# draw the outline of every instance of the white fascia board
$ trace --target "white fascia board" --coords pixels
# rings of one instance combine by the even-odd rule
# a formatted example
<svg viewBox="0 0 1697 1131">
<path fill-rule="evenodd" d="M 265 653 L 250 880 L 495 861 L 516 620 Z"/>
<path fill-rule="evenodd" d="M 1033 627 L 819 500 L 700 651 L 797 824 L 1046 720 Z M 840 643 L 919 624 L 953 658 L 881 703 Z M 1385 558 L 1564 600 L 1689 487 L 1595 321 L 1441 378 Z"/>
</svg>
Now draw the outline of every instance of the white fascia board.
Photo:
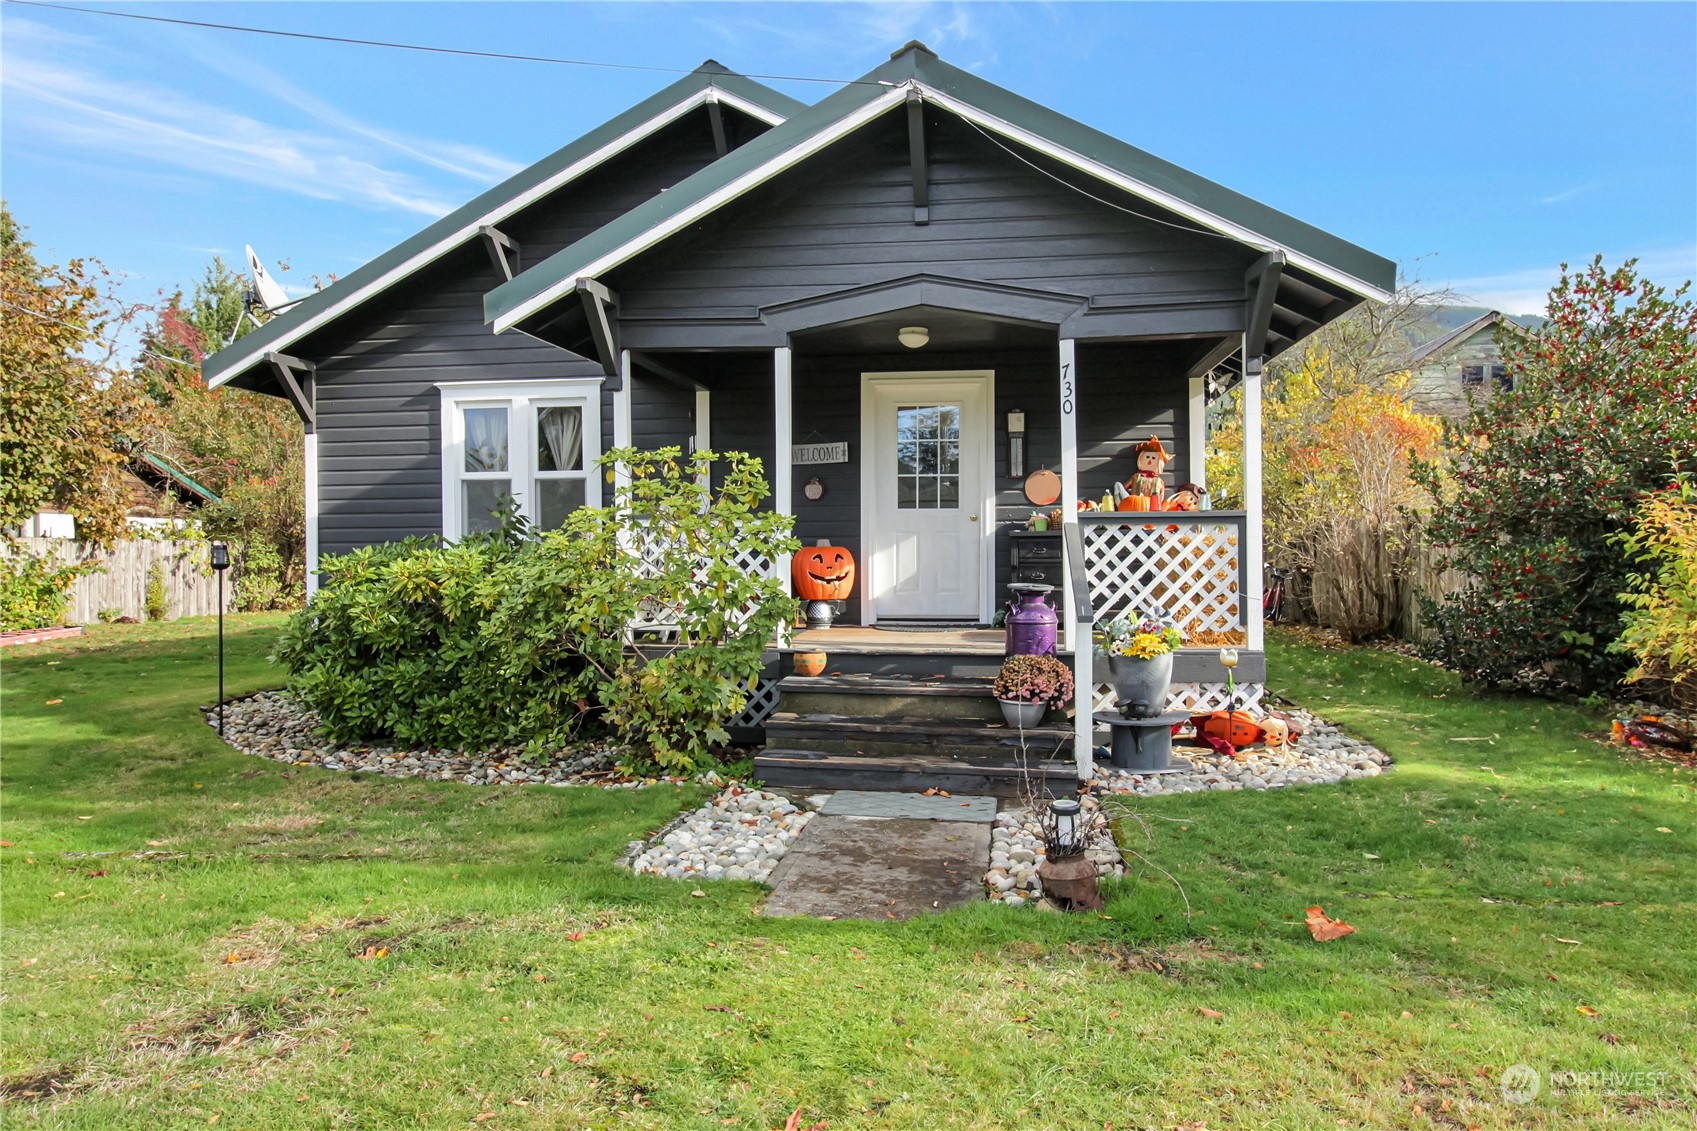
<svg viewBox="0 0 1697 1131">
<path fill-rule="evenodd" d="M 891 89 L 797 145 L 730 182 L 525 301 L 492 322 L 495 333 L 503 333 L 516 324 L 574 289 L 579 278 L 594 278 L 640 254 L 823 149 L 906 100 L 911 83 L 903 83 Z"/>
<path fill-rule="evenodd" d="M 478 235 L 479 227 L 498 223 L 590 171 L 693 110 L 714 100 L 724 103 L 773 125 L 783 122 L 783 117 L 729 92 L 713 87 L 704 88 L 514 197 L 480 215 L 371 282 L 334 303 L 277 340 L 231 364 L 209 387 L 218 387 L 237 376 L 262 359 L 265 352 L 282 349 L 341 315 L 350 307 L 408 277 Z"/>
<path fill-rule="evenodd" d="M 918 83 L 923 97 L 969 121 L 1160 206 L 1208 228 L 1264 252 L 1278 250 L 1284 253 L 1288 262 L 1370 300 L 1389 303 L 1393 296 L 1384 290 L 1164 191 L 1056 144 L 1052 141 L 924 84 Z"/>
</svg>

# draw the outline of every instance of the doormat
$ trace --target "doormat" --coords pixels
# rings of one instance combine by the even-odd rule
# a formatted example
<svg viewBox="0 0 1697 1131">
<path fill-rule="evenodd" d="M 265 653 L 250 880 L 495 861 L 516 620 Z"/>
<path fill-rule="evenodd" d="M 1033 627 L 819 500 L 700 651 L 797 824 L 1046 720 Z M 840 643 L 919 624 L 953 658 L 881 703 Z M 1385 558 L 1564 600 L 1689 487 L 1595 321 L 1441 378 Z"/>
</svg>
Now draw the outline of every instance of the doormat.
<svg viewBox="0 0 1697 1131">
<path fill-rule="evenodd" d="M 882 631 L 916 633 L 945 631 L 967 631 L 988 629 L 992 626 L 972 622 L 950 621 L 902 621 L 900 622 L 876 622 L 872 627 Z"/>
</svg>

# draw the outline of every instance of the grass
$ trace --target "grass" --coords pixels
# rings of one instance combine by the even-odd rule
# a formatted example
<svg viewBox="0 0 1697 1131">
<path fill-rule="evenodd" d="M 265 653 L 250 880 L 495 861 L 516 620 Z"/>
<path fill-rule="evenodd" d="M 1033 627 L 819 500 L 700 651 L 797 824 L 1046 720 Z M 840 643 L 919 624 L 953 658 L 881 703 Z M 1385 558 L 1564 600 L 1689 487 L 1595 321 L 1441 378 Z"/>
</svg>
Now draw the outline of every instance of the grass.
<svg viewBox="0 0 1697 1131">
<path fill-rule="evenodd" d="M 3 1118 L 8 1127 L 120 1128 L 539 1127 L 780 1128 L 791 1111 L 834 1128 L 1425 1127 L 1691 1126 L 1697 1046 L 1696 774 L 1620 755 L 1585 738 L 1607 722 L 1574 706 L 1467 696 L 1447 674 L 1391 655 L 1275 641 L 1269 662 L 1280 690 L 1388 749 L 1400 763 L 1388 776 L 1334 787 L 1150 800 L 1156 861 L 1183 880 L 1197 917 L 1187 924 L 1177 892 L 1152 871 L 1112 888 L 1104 918 L 978 907 L 906 923 L 762 920 L 758 885 L 675 883 L 621 872 L 614 858 L 703 791 L 483 788 L 343 775 L 248 759 L 222 746 L 195 710 L 216 694 L 210 624 L 100 627 L 79 641 L 8 650 L 4 658 L 0 969 L 4 972 Z M 263 659 L 278 622 L 257 616 L 228 623 L 231 693 L 280 683 Z M 1547 1074 L 1535 1102 L 1506 1104 L 1496 1080 L 1517 1062 Z M 1310 942 L 1300 920 L 1314 902 L 1359 929 L 1338 943 Z M 1616 1074 L 1551 1095 L 1548 1070 Z"/>
</svg>

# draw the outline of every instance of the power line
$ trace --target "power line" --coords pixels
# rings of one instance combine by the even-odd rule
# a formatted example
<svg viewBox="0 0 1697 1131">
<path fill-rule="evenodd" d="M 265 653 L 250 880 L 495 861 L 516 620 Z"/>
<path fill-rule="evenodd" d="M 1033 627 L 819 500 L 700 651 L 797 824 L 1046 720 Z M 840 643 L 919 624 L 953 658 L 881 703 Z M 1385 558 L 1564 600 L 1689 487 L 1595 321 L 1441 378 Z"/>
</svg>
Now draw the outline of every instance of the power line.
<svg viewBox="0 0 1697 1131">
<path fill-rule="evenodd" d="M 516 54 L 299 32 L 88 8 L 33 0 L 5 0 L 6 3 L 77 13 L 165 24 L 303 40 L 487 59 L 618 70 L 675 74 L 693 74 L 695 69 L 687 68 L 605 62 L 546 56 Z M 887 87 L 895 85 L 887 81 L 857 79 L 848 80 L 808 76 L 769 74 L 741 74 L 740 77 L 764 80 Z"/>
</svg>

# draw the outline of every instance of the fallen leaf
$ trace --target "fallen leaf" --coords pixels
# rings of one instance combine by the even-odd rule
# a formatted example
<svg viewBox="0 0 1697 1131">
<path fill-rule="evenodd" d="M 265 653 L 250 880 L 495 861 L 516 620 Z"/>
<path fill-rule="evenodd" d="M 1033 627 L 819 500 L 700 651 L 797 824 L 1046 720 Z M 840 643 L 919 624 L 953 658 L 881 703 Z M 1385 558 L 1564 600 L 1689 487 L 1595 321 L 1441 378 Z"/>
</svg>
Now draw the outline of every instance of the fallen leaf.
<svg viewBox="0 0 1697 1131">
<path fill-rule="evenodd" d="M 1331 941 L 1353 933 L 1355 928 L 1345 922 L 1328 917 L 1321 906 L 1311 906 L 1306 909 L 1306 924 L 1314 940 L 1320 942 Z"/>
<path fill-rule="evenodd" d="M 1595 1017 L 1600 1015 L 1600 1011 L 1588 1005 L 1581 1004 L 1576 1007 L 1577 1012 L 1586 1017 Z"/>
<path fill-rule="evenodd" d="M 1580 940 L 1560 937 L 1556 937 L 1555 941 L 1565 944 L 1579 946 L 1577 945 L 1582 945 Z"/>
<path fill-rule="evenodd" d="M 359 960 L 372 960 L 386 958 L 389 953 L 388 947 L 381 947 L 373 945 L 368 945 L 363 952 L 356 956 Z"/>
<path fill-rule="evenodd" d="M 552 1073 L 552 1067 L 549 1066 L 544 1068 L 541 1074 L 541 1078 L 546 1079 L 551 1077 Z"/>
<path fill-rule="evenodd" d="M 94 819 L 92 815 L 89 816 L 77 816 L 76 820 L 77 819 L 81 821 L 88 821 Z"/>
<path fill-rule="evenodd" d="M 708 1005 L 703 1007 L 705 1011 L 728 1013 L 733 1013 L 736 1011 L 731 1007 L 720 1005 Z"/>
<path fill-rule="evenodd" d="M 1668 827 L 1663 826 L 1655 828 L 1658 833 L 1671 833 L 1672 829 Z"/>
<path fill-rule="evenodd" d="M 7 840 L 0 840 L 0 847 L 10 847 L 14 846 L 14 842 Z"/>
<path fill-rule="evenodd" d="M 63 704 L 63 699 L 59 698 L 46 701 L 45 705 L 51 706 Z"/>
<path fill-rule="evenodd" d="M 587 1059 L 589 1054 L 587 1052 L 579 1051 L 571 1055 L 568 1059 L 570 1063 L 577 1064 Z"/>
<path fill-rule="evenodd" d="M 1603 1033 L 1599 1035 L 1599 1039 L 1609 1045 L 1613 1046 L 1619 1044 L 1620 1038 L 1617 1034 L 1611 1033 Z"/>
<path fill-rule="evenodd" d="M 1211 1019 L 1223 1019 L 1224 1013 L 1205 1007 L 1198 1007 L 1198 1012 L 1204 1016 Z"/>
<path fill-rule="evenodd" d="M 472 1117 L 472 1122 L 477 1123 L 481 1123 L 496 1117 L 498 1113 L 492 1112 L 482 1112 Z"/>
<path fill-rule="evenodd" d="M 699 889 L 695 889 L 690 893 L 692 897 L 699 898 L 705 898 L 705 892 Z"/>
<path fill-rule="evenodd" d="M 1376 860 L 1380 859 L 1379 854 L 1369 853 L 1363 853 L 1364 858 L 1372 860 Z"/>
<path fill-rule="evenodd" d="M 231 951 L 227 954 L 224 960 L 224 964 L 230 965 L 237 964 L 241 961 L 241 957 L 238 952 Z"/>
<path fill-rule="evenodd" d="M 566 937 L 568 941 L 582 941 L 585 937 L 586 933 L 583 931 L 575 931 L 567 933 Z"/>
</svg>

